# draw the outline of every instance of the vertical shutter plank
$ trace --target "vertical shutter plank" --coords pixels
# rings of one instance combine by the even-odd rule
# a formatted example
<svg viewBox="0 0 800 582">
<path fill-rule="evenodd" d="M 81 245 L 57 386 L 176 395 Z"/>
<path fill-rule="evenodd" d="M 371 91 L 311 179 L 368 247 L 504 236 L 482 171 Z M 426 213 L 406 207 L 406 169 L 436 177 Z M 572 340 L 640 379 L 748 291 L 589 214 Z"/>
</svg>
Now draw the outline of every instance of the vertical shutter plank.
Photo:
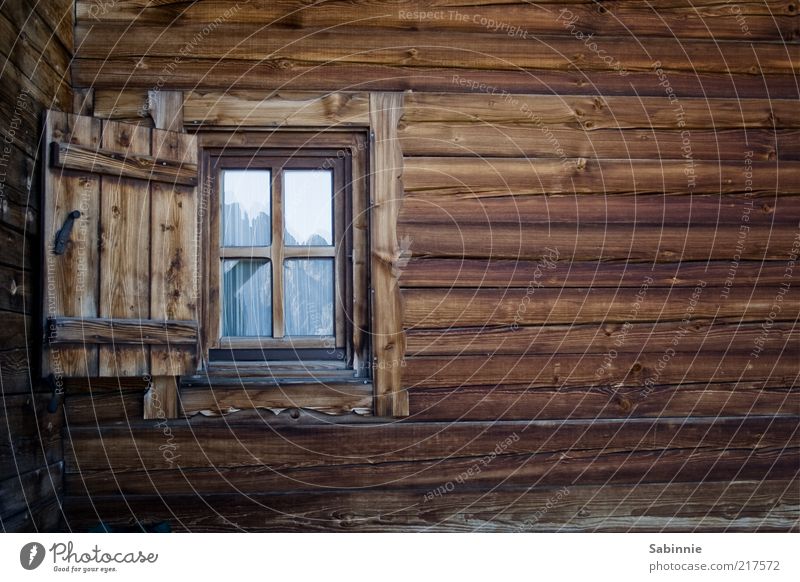
<svg viewBox="0 0 800 582">
<path fill-rule="evenodd" d="M 44 170 L 47 174 L 44 197 L 44 245 L 43 260 L 44 302 L 42 313 L 46 326 L 47 318 L 59 315 L 84 318 L 98 316 L 98 232 L 100 189 L 100 177 L 94 174 L 65 171 L 51 167 L 49 142 L 64 141 L 88 147 L 97 147 L 101 138 L 101 122 L 95 119 L 75 116 L 50 110 L 45 120 Z M 98 375 L 98 348 L 93 345 L 80 346 L 53 346 L 46 350 L 42 363 L 43 376 L 52 373 L 58 377 Z M 68 214 L 77 209 L 82 214 L 76 221 L 64 255 L 54 255 L 53 248 L 56 233 L 61 229 Z"/>
<path fill-rule="evenodd" d="M 109 176 L 103 176 L 101 197 L 100 316 L 111 318 L 136 318 L 149 319 L 150 300 L 149 296 L 150 258 L 150 185 L 147 181 Z M 149 370 L 149 346 L 110 346 L 100 346 L 99 359 L 100 376 L 128 377 L 147 374 Z M 102 147 L 117 152 L 130 155 L 151 153 L 150 130 L 145 127 L 106 121 L 103 126 Z"/>
<path fill-rule="evenodd" d="M 151 258 L 150 307 L 151 317 L 158 320 L 196 320 L 197 286 L 197 196 L 194 188 L 164 183 L 151 183 Z M 172 376 L 195 372 L 193 366 L 195 349 L 185 345 L 151 346 L 151 375 L 156 376 Z M 196 136 L 155 129 L 152 135 L 153 155 L 159 158 L 197 164 Z"/>
</svg>

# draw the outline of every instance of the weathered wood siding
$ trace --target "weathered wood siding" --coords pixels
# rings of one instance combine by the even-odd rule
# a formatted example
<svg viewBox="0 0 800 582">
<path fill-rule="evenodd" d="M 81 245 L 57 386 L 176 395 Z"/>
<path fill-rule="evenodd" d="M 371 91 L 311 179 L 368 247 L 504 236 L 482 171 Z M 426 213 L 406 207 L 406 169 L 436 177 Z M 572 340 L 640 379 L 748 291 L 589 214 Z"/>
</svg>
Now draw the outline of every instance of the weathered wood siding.
<svg viewBox="0 0 800 582">
<path fill-rule="evenodd" d="M 398 3 L 331 2 L 312 8 L 295 0 L 203 3 L 120 1 L 107 10 L 77 1 L 79 50 L 73 69 L 76 86 L 94 86 L 96 115 L 151 124 L 141 110 L 148 88 L 184 88 L 186 124 L 273 125 L 292 119 L 292 103 L 306 99 L 317 125 L 365 123 L 367 90 L 408 91 L 397 130 L 404 157 L 404 199 L 397 225 L 406 350 L 398 365 L 409 396 L 410 417 L 399 422 L 287 412 L 240 411 L 221 418 L 199 416 L 157 424 L 141 421 L 143 383 L 74 382 L 70 387 L 65 476 L 69 527 L 80 530 L 102 521 L 120 526 L 166 520 L 176 529 L 203 530 L 620 530 L 797 530 L 800 506 L 799 357 L 797 266 L 782 294 L 800 226 L 800 165 L 797 66 L 800 51 L 796 2 L 774 0 L 730 5 L 711 1 L 618 2 Z M 336 93 L 319 100 L 295 92 L 304 90 Z M 246 392 L 219 396 L 247 403 Z M 442 13 L 421 19 L 416 10 Z M 592 45 L 576 37 L 593 33 Z"/>
<path fill-rule="evenodd" d="M 51 396 L 38 377 L 39 329 L 34 323 L 38 309 L 41 172 L 38 164 L 41 115 L 44 108 L 72 110 L 72 95 L 69 82 L 69 65 L 72 52 L 73 19 L 70 1 L 59 0 L 39 3 L 4 2 L 0 8 L 0 274 L 0 352 L 0 531 L 53 531 L 59 524 L 63 466 L 62 437 L 63 407 L 50 414 L 47 408 Z"/>
</svg>

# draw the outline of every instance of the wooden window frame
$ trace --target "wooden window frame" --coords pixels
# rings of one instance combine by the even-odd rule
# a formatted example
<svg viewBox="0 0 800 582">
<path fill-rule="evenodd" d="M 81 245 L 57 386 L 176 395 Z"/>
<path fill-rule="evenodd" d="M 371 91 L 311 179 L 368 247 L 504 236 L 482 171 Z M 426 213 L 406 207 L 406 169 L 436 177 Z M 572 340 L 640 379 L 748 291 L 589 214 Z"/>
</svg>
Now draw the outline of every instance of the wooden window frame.
<svg viewBox="0 0 800 582">
<path fill-rule="evenodd" d="M 252 377 L 289 378 L 315 377 L 336 378 L 354 377 L 368 379 L 370 375 L 370 359 L 368 293 L 369 275 L 368 190 L 368 135 L 362 131 L 304 132 L 281 130 L 235 132 L 224 130 L 199 133 L 202 200 L 201 228 L 204 256 L 202 267 L 205 281 L 202 291 L 203 365 L 208 373 L 229 374 L 230 362 L 215 360 L 222 353 L 235 357 L 237 373 Z M 283 300 L 281 280 L 284 260 L 295 256 L 313 258 L 316 254 L 334 258 L 335 302 L 334 336 L 326 338 L 222 337 L 220 316 L 222 307 L 220 267 L 221 258 L 269 259 L 273 278 L 273 314 L 278 313 L 278 326 L 282 323 Z M 281 180 L 283 169 L 322 169 L 334 170 L 334 192 L 343 193 L 333 210 L 334 246 L 328 247 L 288 247 L 282 244 L 283 222 Z M 271 213 L 272 229 L 271 247 L 221 247 L 222 200 L 219 179 L 223 169 L 264 169 L 269 166 L 272 172 Z M 327 348 L 333 357 L 318 358 L 321 348 Z M 361 217 L 357 224 L 353 224 L 353 216 Z M 278 356 L 290 353 L 290 358 Z M 273 361 L 270 356 L 282 357 Z"/>
</svg>

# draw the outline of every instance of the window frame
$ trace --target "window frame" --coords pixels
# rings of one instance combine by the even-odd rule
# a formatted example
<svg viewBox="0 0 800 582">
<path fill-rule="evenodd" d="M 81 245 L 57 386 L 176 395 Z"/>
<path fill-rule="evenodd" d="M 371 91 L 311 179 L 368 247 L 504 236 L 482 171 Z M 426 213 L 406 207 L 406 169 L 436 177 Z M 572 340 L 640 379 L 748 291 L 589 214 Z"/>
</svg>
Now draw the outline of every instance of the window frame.
<svg viewBox="0 0 800 582">
<path fill-rule="evenodd" d="M 207 284 L 201 286 L 203 327 L 202 342 L 203 366 L 208 372 L 230 368 L 231 358 L 235 358 L 237 368 L 244 375 L 294 378 L 310 376 L 370 378 L 369 305 L 369 237 L 368 164 L 369 137 L 365 131 L 305 131 L 277 130 L 244 132 L 211 130 L 199 133 L 201 182 L 203 191 L 200 233 L 204 248 L 203 275 Z M 332 169 L 333 175 L 334 206 L 333 211 L 334 243 L 334 335 L 317 338 L 221 337 L 221 259 L 226 258 L 280 260 L 280 264 L 271 264 L 273 313 L 276 301 L 274 272 L 280 270 L 283 275 L 283 261 L 293 256 L 313 258 L 316 247 L 292 247 L 287 256 L 285 244 L 282 251 L 274 249 L 276 239 L 282 239 L 284 212 L 275 210 L 275 200 L 283 201 L 281 187 L 283 169 Z M 242 252 L 223 251 L 222 242 L 222 196 L 220 178 L 222 169 L 261 169 L 269 166 L 259 162 L 273 162 L 271 178 L 271 247 L 237 247 Z M 247 254 L 254 249 L 261 249 L 262 256 Z M 280 353 L 291 357 L 274 360 Z M 322 349 L 329 353 L 319 357 Z"/>
</svg>

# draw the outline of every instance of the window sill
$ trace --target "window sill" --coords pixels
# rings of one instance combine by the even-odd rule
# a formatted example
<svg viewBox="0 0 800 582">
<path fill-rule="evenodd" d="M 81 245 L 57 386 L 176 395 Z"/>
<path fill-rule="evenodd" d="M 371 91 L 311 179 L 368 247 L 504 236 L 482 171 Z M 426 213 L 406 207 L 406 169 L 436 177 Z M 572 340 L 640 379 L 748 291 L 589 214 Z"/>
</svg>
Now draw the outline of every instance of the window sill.
<svg viewBox="0 0 800 582">
<path fill-rule="evenodd" d="M 265 409 L 276 413 L 291 408 L 302 408 L 335 415 L 355 413 L 361 415 L 371 415 L 373 406 L 373 386 L 371 380 L 364 378 L 353 378 L 351 369 L 348 377 L 322 372 L 318 376 L 306 374 L 302 377 L 278 377 L 262 368 L 260 372 L 253 370 L 247 375 L 213 372 L 181 378 L 180 403 L 183 415 L 189 417 L 199 414 L 206 416 L 219 416 L 231 414 L 242 410 Z"/>
</svg>

